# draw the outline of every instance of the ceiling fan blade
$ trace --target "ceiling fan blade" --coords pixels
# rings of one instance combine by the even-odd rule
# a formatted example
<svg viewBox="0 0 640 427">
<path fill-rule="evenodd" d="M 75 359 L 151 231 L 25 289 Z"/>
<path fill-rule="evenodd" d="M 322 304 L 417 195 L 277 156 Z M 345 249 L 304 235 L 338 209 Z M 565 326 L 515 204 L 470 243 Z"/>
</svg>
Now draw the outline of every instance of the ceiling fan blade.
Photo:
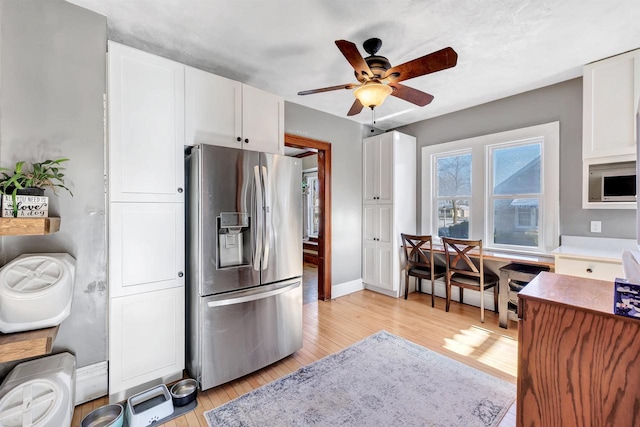
<svg viewBox="0 0 640 427">
<path fill-rule="evenodd" d="M 351 89 L 361 85 L 357 84 L 349 83 L 350 84 L 346 84 L 328 87 L 310 90 L 307 90 L 298 92 L 298 95 L 306 95 L 325 92 L 336 90 L 345 89 Z"/>
<path fill-rule="evenodd" d="M 368 65 L 358 50 L 355 44 L 351 42 L 344 40 L 336 40 L 335 43 L 347 60 L 355 70 L 357 75 L 360 76 L 366 77 L 367 79 L 373 77 L 373 74 Z"/>
<path fill-rule="evenodd" d="M 387 71 L 384 78 L 392 82 L 398 82 L 453 67 L 457 64 L 457 54 L 450 46 L 441 50 L 424 56 L 391 68 Z"/>
<path fill-rule="evenodd" d="M 389 86 L 393 87 L 394 90 L 391 95 L 407 101 L 422 107 L 431 103 L 434 98 L 433 95 L 429 94 L 407 86 L 402 85 L 398 83 L 389 83 Z"/>
<path fill-rule="evenodd" d="M 363 108 L 363 106 L 361 102 L 357 99 L 355 99 L 355 100 L 346 116 L 352 116 L 357 114 L 361 112 Z"/>
</svg>

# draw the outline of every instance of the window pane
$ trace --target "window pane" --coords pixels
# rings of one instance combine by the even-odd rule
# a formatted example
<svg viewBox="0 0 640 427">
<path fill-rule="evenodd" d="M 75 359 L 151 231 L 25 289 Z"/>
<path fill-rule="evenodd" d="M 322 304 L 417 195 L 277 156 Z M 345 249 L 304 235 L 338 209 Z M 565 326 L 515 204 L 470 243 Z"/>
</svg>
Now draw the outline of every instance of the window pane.
<svg viewBox="0 0 640 427">
<path fill-rule="evenodd" d="M 459 155 L 442 157 L 437 158 L 437 197 L 460 196 L 471 196 L 471 154 L 463 154 Z"/>
<path fill-rule="evenodd" d="M 539 198 L 515 198 L 513 199 L 504 199 L 494 200 L 494 243 L 498 244 L 537 247 L 539 231 L 538 216 Z"/>
<path fill-rule="evenodd" d="M 493 150 L 493 180 L 494 186 L 493 193 L 497 195 L 520 194 L 535 194 L 540 193 L 541 184 L 540 173 L 541 147 L 540 143 L 499 149 Z"/>
<path fill-rule="evenodd" d="M 443 237 L 464 238 L 468 238 L 469 234 L 469 199 L 451 199 L 449 200 L 442 200 L 438 201 L 438 222 L 437 226 L 438 232 L 438 236 Z"/>
</svg>

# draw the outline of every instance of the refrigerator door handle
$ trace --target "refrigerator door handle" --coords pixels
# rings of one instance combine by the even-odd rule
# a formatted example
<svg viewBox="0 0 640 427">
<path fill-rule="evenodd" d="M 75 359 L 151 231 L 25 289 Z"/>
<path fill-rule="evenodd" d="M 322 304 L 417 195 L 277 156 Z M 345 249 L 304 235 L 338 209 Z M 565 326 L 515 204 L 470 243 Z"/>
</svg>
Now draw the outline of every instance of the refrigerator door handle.
<svg viewBox="0 0 640 427">
<path fill-rule="evenodd" d="M 287 292 L 301 286 L 301 281 L 297 279 L 297 281 L 288 285 L 267 291 L 260 292 L 260 291 L 233 298 L 216 300 L 207 302 L 207 306 L 211 308 L 244 303 L 263 299 Z"/>
<path fill-rule="evenodd" d="M 271 235 L 271 210 L 270 208 L 271 200 L 269 176 L 267 172 L 267 168 L 263 166 L 262 169 L 262 179 L 264 187 L 265 212 L 264 217 L 264 234 L 262 267 L 263 271 L 267 268 L 269 260 Z"/>
<path fill-rule="evenodd" d="M 256 191 L 255 194 L 255 212 L 253 224 L 255 247 L 253 257 L 253 266 L 254 270 L 260 270 L 261 258 L 262 258 L 263 232 L 263 198 L 262 183 L 260 177 L 259 166 L 255 165 L 254 168 L 254 175 Z"/>
</svg>

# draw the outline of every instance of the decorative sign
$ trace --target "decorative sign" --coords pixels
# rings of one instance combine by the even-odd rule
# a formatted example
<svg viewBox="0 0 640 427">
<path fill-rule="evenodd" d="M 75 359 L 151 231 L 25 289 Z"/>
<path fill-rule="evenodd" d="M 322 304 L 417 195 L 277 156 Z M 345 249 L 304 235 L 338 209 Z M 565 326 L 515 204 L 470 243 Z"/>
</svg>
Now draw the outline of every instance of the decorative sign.
<svg viewBox="0 0 640 427">
<path fill-rule="evenodd" d="M 48 217 L 48 196 L 40 196 L 16 195 L 17 217 L 27 217 L 31 218 L 44 217 Z M 2 195 L 2 217 L 13 217 L 13 201 L 11 195 Z"/>
</svg>

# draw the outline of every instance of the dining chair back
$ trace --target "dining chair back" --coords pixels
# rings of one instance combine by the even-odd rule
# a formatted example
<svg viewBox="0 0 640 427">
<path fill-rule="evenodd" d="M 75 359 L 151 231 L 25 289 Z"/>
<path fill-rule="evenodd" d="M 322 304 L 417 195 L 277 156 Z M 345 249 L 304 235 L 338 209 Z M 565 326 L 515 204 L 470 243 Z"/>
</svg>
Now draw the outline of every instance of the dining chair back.
<svg viewBox="0 0 640 427">
<path fill-rule="evenodd" d="M 480 296 L 481 320 L 483 323 L 485 318 L 484 311 L 484 291 L 491 288 L 494 288 L 494 311 L 497 312 L 498 304 L 498 289 L 499 277 L 491 272 L 484 272 L 484 265 L 482 240 L 455 239 L 442 237 L 442 242 L 444 247 L 446 272 L 445 276 L 446 288 L 446 311 L 449 311 L 451 298 L 451 286 L 458 286 L 460 294 L 460 303 L 463 303 L 464 289 L 470 289 L 480 291 Z M 471 255 L 478 260 L 477 264 L 473 262 Z"/>
<path fill-rule="evenodd" d="M 431 280 L 431 304 L 434 308 L 434 280 L 445 275 L 445 267 L 434 263 L 432 236 L 428 235 L 412 235 L 401 233 L 403 244 L 405 259 L 405 300 L 408 296 L 409 276 L 416 277 L 416 290 L 421 292 L 421 279 Z"/>
</svg>

